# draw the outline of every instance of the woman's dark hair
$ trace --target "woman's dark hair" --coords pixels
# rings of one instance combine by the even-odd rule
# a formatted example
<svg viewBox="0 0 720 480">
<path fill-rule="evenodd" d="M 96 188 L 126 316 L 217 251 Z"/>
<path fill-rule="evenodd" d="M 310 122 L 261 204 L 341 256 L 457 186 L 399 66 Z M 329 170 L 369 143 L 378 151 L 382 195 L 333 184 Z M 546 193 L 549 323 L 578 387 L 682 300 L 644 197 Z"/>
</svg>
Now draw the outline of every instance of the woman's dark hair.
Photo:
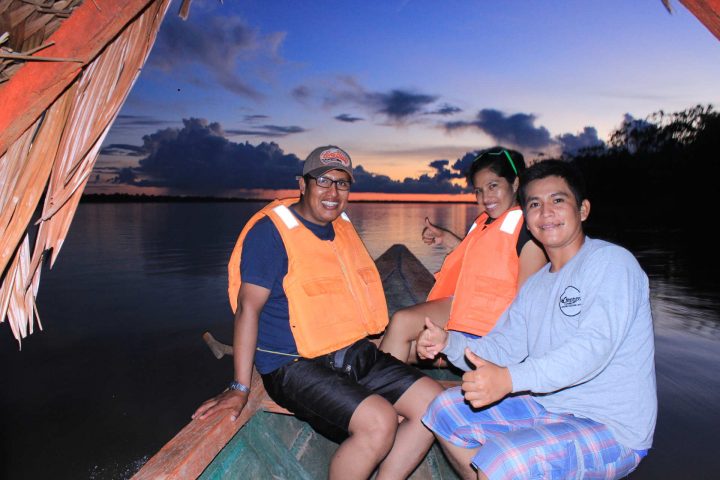
<svg viewBox="0 0 720 480">
<path fill-rule="evenodd" d="M 560 160 L 546 160 L 535 163 L 524 171 L 520 177 L 520 184 L 518 194 L 521 207 L 525 210 L 527 199 L 527 187 L 530 182 L 552 176 L 556 176 L 565 180 L 575 199 L 579 209 L 582 201 L 586 199 L 586 187 L 583 175 L 579 169 L 573 163 Z"/>
<path fill-rule="evenodd" d="M 526 167 L 523 155 L 520 152 L 499 146 L 496 146 L 479 153 L 472 163 L 466 174 L 468 184 L 474 186 L 474 176 L 479 171 L 488 168 L 497 175 L 504 178 L 511 184 Z"/>
</svg>

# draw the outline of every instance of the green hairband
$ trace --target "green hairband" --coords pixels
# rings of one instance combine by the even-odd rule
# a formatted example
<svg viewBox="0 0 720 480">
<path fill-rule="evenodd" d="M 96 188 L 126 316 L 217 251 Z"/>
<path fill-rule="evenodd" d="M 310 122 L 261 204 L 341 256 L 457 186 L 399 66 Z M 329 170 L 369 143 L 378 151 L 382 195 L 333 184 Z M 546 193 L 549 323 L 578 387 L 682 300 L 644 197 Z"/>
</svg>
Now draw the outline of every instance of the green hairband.
<svg viewBox="0 0 720 480">
<path fill-rule="evenodd" d="M 507 150 L 503 150 L 502 153 L 504 153 L 508 160 L 516 176 L 518 175 L 518 172 L 516 167 L 511 157 L 511 156 Z"/>
<path fill-rule="evenodd" d="M 518 171 L 511 157 L 511 156 L 507 150 L 504 149 L 499 152 L 487 152 L 483 155 L 487 154 L 488 155 L 500 155 L 504 154 L 508 160 L 516 176 L 519 176 Z M 482 156 L 481 154 L 477 159 L 481 158 Z"/>
</svg>

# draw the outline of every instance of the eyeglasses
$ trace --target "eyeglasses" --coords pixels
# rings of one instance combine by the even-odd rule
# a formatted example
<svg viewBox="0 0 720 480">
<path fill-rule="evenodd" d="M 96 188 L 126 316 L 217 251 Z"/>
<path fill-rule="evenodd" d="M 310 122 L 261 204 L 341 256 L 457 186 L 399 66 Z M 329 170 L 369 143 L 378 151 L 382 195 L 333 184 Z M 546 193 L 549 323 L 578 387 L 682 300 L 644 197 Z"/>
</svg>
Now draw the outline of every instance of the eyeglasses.
<svg viewBox="0 0 720 480">
<path fill-rule="evenodd" d="M 330 188 L 334 183 L 338 191 L 346 191 L 350 190 L 352 182 L 348 180 L 342 179 L 338 180 L 334 180 L 328 177 L 322 176 L 318 177 L 312 177 L 315 181 L 318 186 L 325 189 Z"/>
<path fill-rule="evenodd" d="M 508 160 L 516 176 L 518 175 L 518 172 L 516 167 L 511 157 L 511 156 L 507 150 L 504 149 L 499 152 L 487 152 L 479 156 L 476 160 L 480 158 L 485 155 L 493 155 L 495 156 L 504 154 Z"/>
</svg>

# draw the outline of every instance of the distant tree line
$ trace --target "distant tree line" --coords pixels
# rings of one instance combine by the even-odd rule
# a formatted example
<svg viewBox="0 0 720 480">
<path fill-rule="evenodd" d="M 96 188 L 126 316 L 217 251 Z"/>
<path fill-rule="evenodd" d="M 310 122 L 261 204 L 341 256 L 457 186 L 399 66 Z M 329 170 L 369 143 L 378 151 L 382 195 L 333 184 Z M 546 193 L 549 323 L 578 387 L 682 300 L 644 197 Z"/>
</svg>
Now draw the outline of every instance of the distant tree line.
<svg viewBox="0 0 720 480">
<path fill-rule="evenodd" d="M 706 213 L 720 192 L 720 113 L 713 110 L 712 105 L 698 105 L 676 113 L 655 112 L 644 120 L 628 119 L 611 135 L 607 145 L 583 149 L 572 155 L 565 155 L 564 159 L 575 162 L 585 174 L 594 215 L 605 221 L 611 220 L 619 227 L 662 225 L 684 227 L 695 224 L 702 218 L 707 218 Z M 714 221 L 715 214 L 711 214 L 709 221 Z M 701 234 L 708 235 L 705 227 Z"/>
</svg>

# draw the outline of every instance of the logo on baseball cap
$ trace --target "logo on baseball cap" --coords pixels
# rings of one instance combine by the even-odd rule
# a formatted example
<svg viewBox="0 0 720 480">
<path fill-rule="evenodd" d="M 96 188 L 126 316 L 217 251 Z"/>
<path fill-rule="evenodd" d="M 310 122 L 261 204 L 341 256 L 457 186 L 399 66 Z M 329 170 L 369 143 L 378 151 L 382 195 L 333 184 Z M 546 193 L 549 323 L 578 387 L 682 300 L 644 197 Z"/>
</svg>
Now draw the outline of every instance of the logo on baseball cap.
<svg viewBox="0 0 720 480">
<path fill-rule="evenodd" d="M 339 170 L 347 172 L 352 180 L 353 179 L 352 168 L 352 163 L 349 155 L 343 150 L 336 146 L 323 146 L 315 149 L 309 154 L 304 163 L 303 168 L 302 175 L 309 175 L 313 177 L 317 177 L 331 170 Z"/>
</svg>

